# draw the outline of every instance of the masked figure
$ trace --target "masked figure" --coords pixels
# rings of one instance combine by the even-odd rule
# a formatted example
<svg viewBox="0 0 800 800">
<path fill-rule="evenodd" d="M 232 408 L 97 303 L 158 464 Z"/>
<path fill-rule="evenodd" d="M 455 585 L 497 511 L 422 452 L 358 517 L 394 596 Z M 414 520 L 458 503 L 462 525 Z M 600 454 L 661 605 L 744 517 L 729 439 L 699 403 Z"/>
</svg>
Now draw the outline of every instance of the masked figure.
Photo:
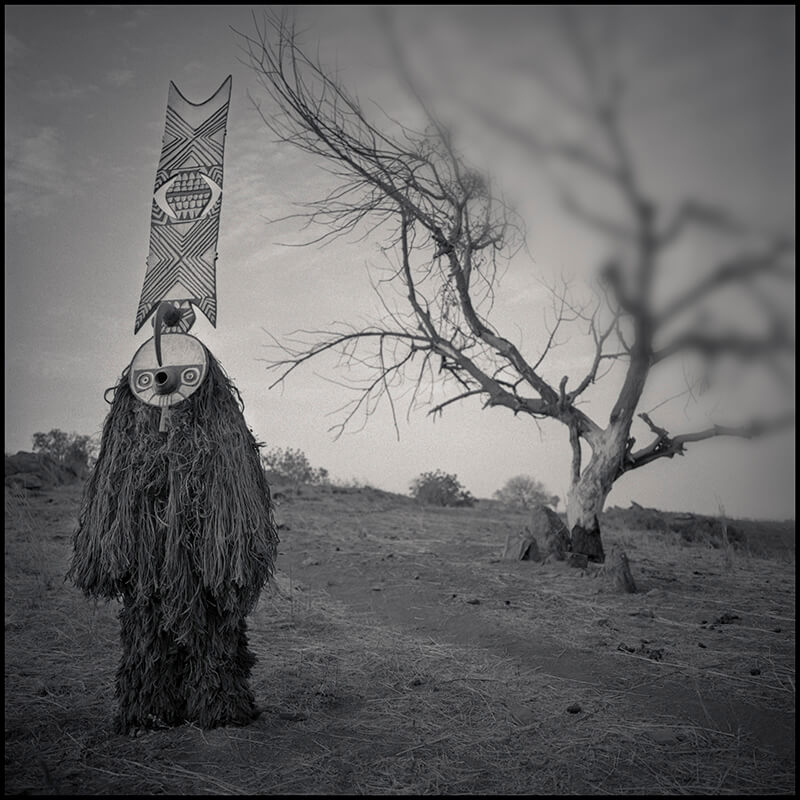
<svg viewBox="0 0 800 800">
<path fill-rule="evenodd" d="M 154 337 L 142 345 L 117 385 L 103 431 L 99 458 L 84 489 L 69 578 L 91 598 L 121 599 L 120 628 L 122 655 L 116 678 L 119 732 L 193 722 L 204 728 L 250 722 L 258 713 L 248 681 L 255 659 L 248 647 L 245 623 L 273 569 L 278 541 L 270 494 L 260 460 L 259 447 L 245 421 L 239 393 L 204 344 L 186 332 L 195 320 L 192 303 L 216 322 L 215 266 L 222 179 L 222 151 L 230 87 L 230 78 L 206 104 L 192 105 L 171 85 L 164 142 L 153 201 L 150 255 L 135 330 L 153 315 Z"/>
</svg>

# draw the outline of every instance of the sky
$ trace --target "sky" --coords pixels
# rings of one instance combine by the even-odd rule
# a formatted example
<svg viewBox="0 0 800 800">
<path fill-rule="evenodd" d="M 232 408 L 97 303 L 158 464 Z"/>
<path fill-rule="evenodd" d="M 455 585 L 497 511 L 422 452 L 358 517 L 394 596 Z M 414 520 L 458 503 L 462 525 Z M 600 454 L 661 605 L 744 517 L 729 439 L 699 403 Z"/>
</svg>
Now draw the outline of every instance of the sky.
<svg viewBox="0 0 800 800">
<path fill-rule="evenodd" d="M 217 271 L 218 317 L 216 330 L 200 313 L 192 332 L 217 356 L 242 393 L 248 424 L 266 446 L 298 448 L 338 480 L 355 480 L 404 494 L 419 473 L 440 469 L 453 474 L 476 497 L 489 497 L 513 475 L 529 474 L 563 499 L 568 487 L 570 457 L 566 429 L 554 422 L 539 423 L 467 400 L 434 420 L 424 407 L 399 414 L 399 440 L 387 405 L 337 439 L 330 429 L 351 395 L 339 385 L 345 377 L 330 359 L 297 371 L 281 386 L 269 390 L 270 336 L 282 340 L 293 331 L 375 318 L 381 311 L 369 279 L 385 264 L 376 238 L 340 240 L 327 247 L 296 247 L 306 235 L 292 221 L 274 222 L 331 185 L 318 160 L 270 137 L 253 103 L 271 111 L 234 31 L 250 33 L 266 6 L 6 6 L 5 255 L 5 452 L 30 449 L 32 434 L 56 428 L 81 434 L 99 433 L 108 408 L 102 397 L 149 335 L 150 325 L 133 334 L 149 241 L 150 207 L 170 80 L 193 102 L 204 101 L 232 74 Z M 631 85 L 625 124 L 642 180 L 667 210 L 687 196 L 721 203 L 760 230 L 794 232 L 794 10 L 792 6 L 625 7 L 608 10 L 597 29 L 609 41 L 605 51 Z M 559 77 L 570 74 L 553 32 L 552 8 L 496 6 L 387 7 L 419 83 L 454 120 L 470 154 L 483 160 L 527 218 L 527 248 L 514 256 L 504 272 L 490 320 L 535 359 L 547 330 L 543 324 L 550 301 L 540 279 L 564 272 L 583 276 L 603 259 L 602 243 L 561 210 L 542 169 L 494 132 L 481 132 L 474 109 L 493 104 L 520 124 L 560 125 L 558 113 L 530 76 L 538 69 Z M 663 459 L 618 480 L 606 505 L 641 505 L 752 518 L 794 518 L 794 431 L 784 431 L 756 441 L 720 438 L 690 446 L 684 458 Z M 396 74 L 378 9 L 370 6 L 294 7 L 307 41 L 373 111 L 413 120 L 416 107 Z M 775 388 L 759 368 L 749 377 L 734 371 L 694 406 L 682 398 L 660 405 L 680 388 L 679 371 L 656 372 L 640 407 L 675 434 L 701 429 L 713 421 L 740 422 L 793 403 L 793 388 Z M 676 291 L 722 251 L 701 239 L 678 251 L 664 278 L 664 292 Z M 576 335 L 551 354 L 549 379 L 586 364 L 586 338 Z M 584 410 L 601 420 L 613 401 L 614 374 L 593 393 Z M 590 203 L 607 203 L 586 183 L 577 186 Z M 643 444 L 648 431 L 642 426 L 633 432 Z M 730 313 L 747 316 L 731 299 Z"/>
</svg>

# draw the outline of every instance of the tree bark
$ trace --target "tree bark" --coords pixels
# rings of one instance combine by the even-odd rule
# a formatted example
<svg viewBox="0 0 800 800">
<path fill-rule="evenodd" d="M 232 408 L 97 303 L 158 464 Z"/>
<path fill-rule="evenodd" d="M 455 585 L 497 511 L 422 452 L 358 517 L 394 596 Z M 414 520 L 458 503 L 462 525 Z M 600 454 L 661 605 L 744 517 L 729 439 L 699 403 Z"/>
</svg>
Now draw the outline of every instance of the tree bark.
<svg viewBox="0 0 800 800">
<path fill-rule="evenodd" d="M 629 438 L 632 419 L 643 390 L 649 369 L 649 333 L 640 322 L 638 334 L 639 343 L 637 352 L 633 354 L 623 386 L 610 415 L 609 426 L 598 436 L 593 436 L 589 443 L 593 453 L 590 460 L 580 474 L 576 474 L 580 464 L 579 454 L 573 441 L 573 469 L 572 482 L 567 501 L 567 518 L 572 540 L 572 552 L 586 554 L 590 561 L 603 563 L 605 558 L 600 531 L 599 521 L 605 502 L 614 482 L 621 474 Z"/>
<path fill-rule="evenodd" d="M 581 474 L 577 478 L 573 475 L 573 482 L 567 497 L 567 522 L 571 537 L 572 552 L 586 555 L 590 561 L 602 564 L 605 560 L 599 522 L 607 497 L 618 474 L 618 466 L 624 454 L 624 439 L 620 436 L 610 436 L 596 443 L 591 459 Z"/>
<path fill-rule="evenodd" d="M 573 555 L 585 555 L 589 561 L 600 563 L 605 562 L 605 554 L 603 548 L 598 518 L 595 514 L 591 524 L 589 525 L 578 523 L 573 526 L 571 532 L 572 551 Z"/>
</svg>

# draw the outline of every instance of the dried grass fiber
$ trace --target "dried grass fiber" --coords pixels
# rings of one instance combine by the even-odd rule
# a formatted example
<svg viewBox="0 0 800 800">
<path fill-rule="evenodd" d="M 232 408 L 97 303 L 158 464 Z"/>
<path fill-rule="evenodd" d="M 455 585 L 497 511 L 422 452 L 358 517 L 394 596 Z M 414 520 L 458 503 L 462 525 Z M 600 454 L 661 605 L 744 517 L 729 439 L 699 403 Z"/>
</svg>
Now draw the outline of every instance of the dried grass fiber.
<svg viewBox="0 0 800 800">
<path fill-rule="evenodd" d="M 71 565 L 67 577 L 92 598 L 122 598 L 125 607 L 120 616 L 123 655 L 117 676 L 120 730 L 192 720 L 205 727 L 249 721 L 255 704 L 246 682 L 255 659 L 247 648 L 245 617 L 255 607 L 262 589 L 272 574 L 278 540 L 269 489 L 259 458 L 259 446 L 245 422 L 240 394 L 210 352 L 208 375 L 195 393 L 171 409 L 167 433 L 159 433 L 160 409 L 138 401 L 130 389 L 126 369 L 117 385 L 103 431 L 99 458 L 84 490 Z"/>
</svg>

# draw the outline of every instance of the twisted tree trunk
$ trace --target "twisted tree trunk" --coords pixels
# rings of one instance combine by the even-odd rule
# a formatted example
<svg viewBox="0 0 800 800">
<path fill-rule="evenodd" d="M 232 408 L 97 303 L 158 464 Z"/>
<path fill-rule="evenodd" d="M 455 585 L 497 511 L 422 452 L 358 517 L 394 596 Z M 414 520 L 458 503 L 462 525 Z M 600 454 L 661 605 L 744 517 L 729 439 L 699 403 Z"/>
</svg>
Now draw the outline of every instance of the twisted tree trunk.
<svg viewBox="0 0 800 800">
<path fill-rule="evenodd" d="M 577 435 L 572 435 L 573 457 L 572 483 L 567 498 L 567 520 L 571 536 L 573 552 L 585 554 L 591 561 L 603 563 L 605 559 L 600 530 L 599 520 L 606 500 L 616 479 L 621 475 L 628 445 L 633 414 L 642 392 L 649 368 L 649 356 L 637 353 L 632 359 L 623 387 L 611 413 L 608 427 L 598 435 L 592 436 L 590 443 L 592 454 L 587 466 L 581 470 L 580 445 Z"/>
<path fill-rule="evenodd" d="M 599 521 L 606 499 L 611 489 L 616 472 L 610 465 L 614 460 L 598 454 L 596 450 L 586 468 L 577 479 L 573 481 L 567 496 L 567 523 L 571 534 L 572 552 L 584 554 L 592 561 L 602 563 L 605 559 L 600 530 Z"/>
</svg>

